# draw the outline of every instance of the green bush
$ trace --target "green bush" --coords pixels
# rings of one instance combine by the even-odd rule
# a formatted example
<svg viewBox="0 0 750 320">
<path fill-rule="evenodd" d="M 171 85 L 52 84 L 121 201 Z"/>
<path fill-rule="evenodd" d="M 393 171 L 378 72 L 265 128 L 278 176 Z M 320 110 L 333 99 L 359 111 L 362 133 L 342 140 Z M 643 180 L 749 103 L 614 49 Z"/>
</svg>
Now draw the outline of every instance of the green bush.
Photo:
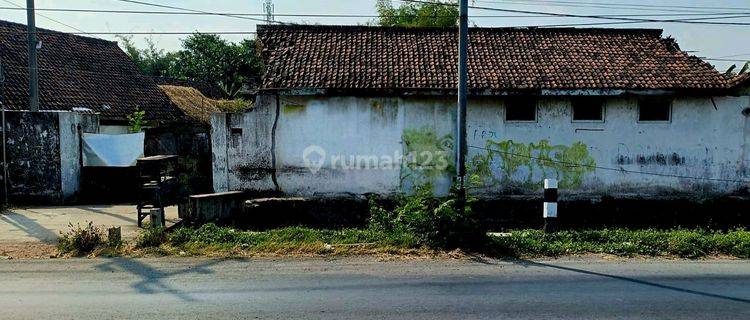
<svg viewBox="0 0 750 320">
<path fill-rule="evenodd" d="M 471 199 L 461 206 L 454 190 L 448 198 L 442 199 L 434 197 L 432 193 L 432 186 L 427 185 L 417 188 L 415 194 L 401 199 L 395 210 L 387 210 L 374 204 L 371 199 L 371 209 L 370 228 L 374 230 L 389 233 L 404 233 L 417 240 L 419 244 L 434 248 L 450 249 L 455 248 L 475 249 L 484 244 L 486 236 L 486 231 L 471 208 Z"/>
<path fill-rule="evenodd" d="M 681 257 L 690 258 L 697 258 L 705 256 L 712 252 L 712 243 L 711 238 L 706 235 L 705 233 L 698 231 L 677 230 L 670 233 L 669 235 L 668 248 L 668 252 Z"/>
<path fill-rule="evenodd" d="M 104 233 L 100 228 L 93 226 L 93 222 L 89 222 L 82 228 L 80 224 L 73 226 L 71 222 L 69 226 L 71 230 L 65 233 L 61 232 L 61 236 L 58 240 L 58 249 L 61 253 L 66 254 L 70 253 L 76 256 L 80 256 L 89 254 L 99 247 L 105 244 L 105 237 Z"/>
<path fill-rule="evenodd" d="M 512 232 L 508 235 L 492 238 L 490 248 L 492 253 L 505 256 L 557 256 L 569 254 L 602 253 L 623 256 L 645 255 L 652 256 L 677 256 L 685 258 L 699 258 L 711 255 L 728 255 L 740 258 L 750 258 L 750 232 L 741 230 L 725 233 L 700 230 L 673 230 L 669 231 L 649 230 L 628 230 L 618 229 L 610 230 L 563 231 L 555 233 L 547 233 L 537 230 L 527 230 Z"/>
<path fill-rule="evenodd" d="M 746 259 L 750 258 L 750 232 L 741 230 L 736 230 L 723 234 L 715 235 L 715 240 L 718 251 L 724 254 Z"/>
<path fill-rule="evenodd" d="M 147 225 L 145 229 L 136 240 L 136 247 L 141 248 L 159 247 L 167 240 L 167 236 L 163 227 L 159 226 L 153 228 Z"/>
</svg>

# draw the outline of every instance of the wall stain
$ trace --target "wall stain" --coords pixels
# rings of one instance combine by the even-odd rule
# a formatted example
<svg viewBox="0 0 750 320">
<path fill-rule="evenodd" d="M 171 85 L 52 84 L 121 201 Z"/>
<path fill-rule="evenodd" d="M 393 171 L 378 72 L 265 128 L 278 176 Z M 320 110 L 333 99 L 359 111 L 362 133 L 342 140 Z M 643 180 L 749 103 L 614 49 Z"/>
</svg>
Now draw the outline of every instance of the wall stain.
<svg viewBox="0 0 750 320">
<path fill-rule="evenodd" d="M 398 104 L 396 100 L 389 98 L 383 98 L 381 99 L 374 99 L 369 102 L 369 106 L 372 110 L 371 123 L 375 123 L 383 125 L 396 122 L 398 114 Z"/>
<path fill-rule="evenodd" d="M 588 146 L 581 142 L 577 142 L 569 146 L 563 145 L 553 145 L 547 140 L 541 140 L 536 143 L 521 143 L 510 140 L 500 141 L 487 140 L 485 152 L 474 157 L 470 161 L 469 166 L 472 184 L 483 187 L 495 187 L 503 185 L 519 185 L 524 188 L 531 189 L 537 189 L 541 188 L 543 180 L 549 178 L 558 179 L 560 188 L 576 188 L 582 185 L 585 174 L 594 171 L 595 161 L 588 151 Z M 526 174 L 522 180 L 515 179 L 520 174 Z"/>
<path fill-rule="evenodd" d="M 285 104 L 282 112 L 285 114 L 291 114 L 300 113 L 304 111 L 305 107 L 304 105 L 298 104 Z"/>
<path fill-rule="evenodd" d="M 619 165 L 630 165 L 634 164 L 643 165 L 650 165 L 673 166 L 682 166 L 686 164 L 686 158 L 676 153 L 669 154 L 655 153 L 656 154 L 642 155 L 636 155 L 634 158 L 629 156 L 623 155 L 618 155 L 615 162 Z"/>
<path fill-rule="evenodd" d="M 405 129 L 402 135 L 404 150 L 404 156 L 400 179 L 401 186 L 409 185 L 414 186 L 429 183 L 435 178 L 455 172 L 455 158 L 453 154 L 454 142 L 453 135 L 449 134 L 442 136 L 438 136 L 434 130 L 428 127 L 424 127 L 419 129 Z"/>
</svg>

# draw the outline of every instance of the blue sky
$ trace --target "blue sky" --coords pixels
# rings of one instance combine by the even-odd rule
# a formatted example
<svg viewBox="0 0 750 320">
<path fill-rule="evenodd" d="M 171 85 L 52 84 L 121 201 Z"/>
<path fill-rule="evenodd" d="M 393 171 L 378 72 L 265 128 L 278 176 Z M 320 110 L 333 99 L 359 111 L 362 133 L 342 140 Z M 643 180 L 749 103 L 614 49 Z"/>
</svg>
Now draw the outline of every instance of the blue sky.
<svg viewBox="0 0 750 320">
<path fill-rule="evenodd" d="M 257 22 L 220 16 L 170 15 L 144 15 L 55 12 L 39 12 L 43 15 L 61 22 L 54 22 L 42 16 L 37 16 L 37 22 L 40 27 L 63 31 L 76 31 L 62 24 L 63 23 L 87 32 L 99 32 L 206 31 L 254 31 Z M 750 0 L 687 1 L 629 0 L 551 0 L 536 2 L 525 0 L 475 0 L 474 5 L 519 10 L 529 10 L 582 15 L 601 14 L 674 14 L 674 17 L 653 17 L 654 19 L 685 18 L 685 14 L 694 14 L 698 11 L 704 12 L 734 13 L 750 15 Z M 658 28 L 665 30 L 665 36 L 675 37 L 682 49 L 693 52 L 696 56 L 730 59 L 750 59 L 750 26 L 693 25 L 670 23 L 643 23 L 624 25 L 618 27 Z M 274 0 L 276 13 L 338 14 L 375 15 L 374 0 Z M 261 0 L 143 0 L 148 2 L 189 8 L 204 11 L 254 13 L 262 13 Z M 478 18 L 479 15 L 515 15 L 519 14 L 474 10 L 470 10 L 471 21 L 478 26 L 509 26 L 601 22 L 601 20 L 549 17 Z M 113 0 L 36 0 L 37 8 L 123 9 L 128 10 L 165 10 L 156 8 Z M 276 20 L 325 24 L 363 24 L 375 18 L 292 18 L 280 17 Z M 151 37 L 158 47 L 168 50 L 179 49 L 181 35 L 155 35 Z M 0 19 L 25 23 L 25 11 L 0 10 Z M 636 5 L 628 8 L 607 8 L 595 7 L 595 3 L 610 3 Z M 24 0 L 0 0 L 0 8 L 26 4 Z M 724 9 L 711 10 L 688 8 L 654 8 L 663 5 L 669 6 L 712 7 L 723 7 Z M 722 70 L 736 62 L 720 61 L 709 61 Z M 750 16 L 722 21 L 750 22 Z M 137 44 L 143 45 L 145 36 L 133 36 Z M 230 34 L 227 39 L 237 41 L 244 36 Z M 99 35 L 100 38 L 115 40 L 111 35 Z M 726 8 L 749 8 L 744 10 Z"/>
</svg>

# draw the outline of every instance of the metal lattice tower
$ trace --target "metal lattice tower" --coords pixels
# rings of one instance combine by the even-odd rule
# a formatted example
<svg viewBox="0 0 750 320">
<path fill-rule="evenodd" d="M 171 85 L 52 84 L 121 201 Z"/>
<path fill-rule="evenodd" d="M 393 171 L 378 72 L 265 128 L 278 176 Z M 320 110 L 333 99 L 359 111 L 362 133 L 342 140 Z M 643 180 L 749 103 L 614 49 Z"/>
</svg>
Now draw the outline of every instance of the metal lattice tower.
<svg viewBox="0 0 750 320">
<path fill-rule="evenodd" d="M 272 0 L 263 0 L 263 11 L 266 15 L 266 23 L 270 23 L 274 21 L 274 5 Z"/>
</svg>

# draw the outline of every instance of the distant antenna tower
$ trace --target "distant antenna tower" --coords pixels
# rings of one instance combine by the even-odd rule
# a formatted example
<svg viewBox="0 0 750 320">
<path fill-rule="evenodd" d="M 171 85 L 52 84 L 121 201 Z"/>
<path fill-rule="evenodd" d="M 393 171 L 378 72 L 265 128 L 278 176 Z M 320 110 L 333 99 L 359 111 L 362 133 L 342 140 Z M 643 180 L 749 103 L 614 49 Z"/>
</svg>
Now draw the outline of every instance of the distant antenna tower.
<svg viewBox="0 0 750 320">
<path fill-rule="evenodd" d="M 270 23 L 274 21 L 274 5 L 272 0 L 263 0 L 263 11 L 266 15 L 266 23 Z"/>
</svg>

